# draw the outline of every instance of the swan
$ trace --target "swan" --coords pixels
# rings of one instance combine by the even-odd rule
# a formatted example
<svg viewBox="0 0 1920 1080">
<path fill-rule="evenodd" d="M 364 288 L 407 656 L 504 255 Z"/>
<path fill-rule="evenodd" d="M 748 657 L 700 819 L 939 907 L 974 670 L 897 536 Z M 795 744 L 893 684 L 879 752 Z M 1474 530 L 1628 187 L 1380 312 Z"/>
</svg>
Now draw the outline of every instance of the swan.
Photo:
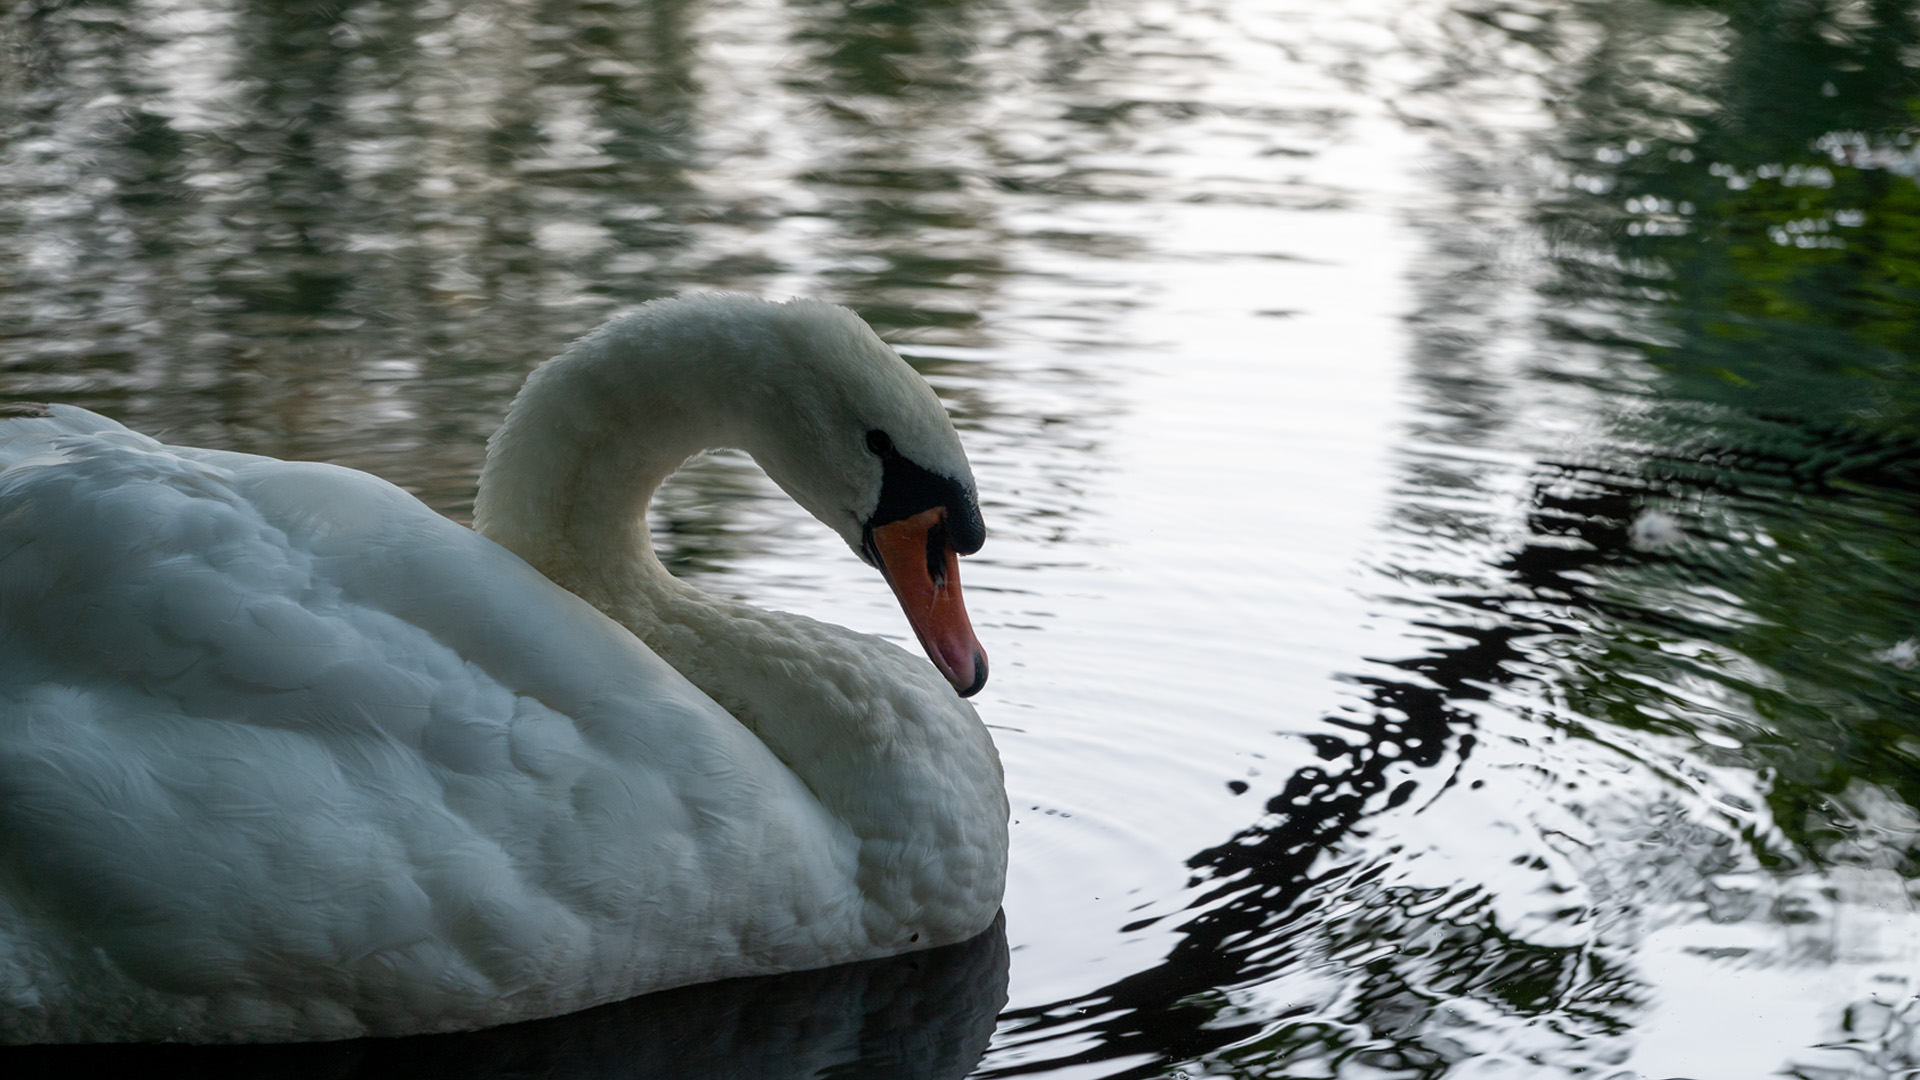
<svg viewBox="0 0 1920 1080">
<path fill-rule="evenodd" d="M 653 302 L 596 330 L 531 372 L 489 445 L 470 531 L 374 476 L 341 467 L 166 445 L 83 409 L 53 404 L 0 421 L 0 1040 L 13 1043 L 126 1041 L 275 1042 L 466 1030 L 563 1013 L 680 985 L 833 965 L 966 941 L 991 926 L 1004 895 L 1009 815 L 998 753 L 970 703 L 988 671 L 962 602 L 956 560 L 985 540 L 973 476 L 954 429 L 929 386 L 850 311 L 822 303 L 712 295 Z M 846 629 L 709 595 L 672 577 L 653 554 L 644 515 L 653 491 L 692 454 L 735 446 L 882 574 L 900 600 L 928 658 Z"/>
</svg>

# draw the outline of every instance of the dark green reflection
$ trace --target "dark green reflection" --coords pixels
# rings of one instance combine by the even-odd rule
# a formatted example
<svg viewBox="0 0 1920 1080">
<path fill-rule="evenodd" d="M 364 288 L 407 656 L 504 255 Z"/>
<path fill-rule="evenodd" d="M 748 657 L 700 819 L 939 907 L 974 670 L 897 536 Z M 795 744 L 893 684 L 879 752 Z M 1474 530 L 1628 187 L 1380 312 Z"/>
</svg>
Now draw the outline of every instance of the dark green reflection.
<svg viewBox="0 0 1920 1080">
<path fill-rule="evenodd" d="M 1626 726 L 1730 735 L 1743 750 L 1702 752 L 1770 772 L 1773 817 L 1803 855 L 1825 862 L 1852 825 L 1849 789 L 1859 781 L 1893 790 L 1909 806 L 1920 805 L 1920 686 L 1901 650 L 1920 633 L 1920 126 L 1920 21 L 1909 4 L 1776 1 L 1737 3 L 1572 5 L 1546 47 L 1570 58 L 1575 31 L 1599 36 L 1557 80 L 1560 137 L 1551 147 L 1566 184 L 1540 201 L 1541 222 L 1566 240 L 1553 293 L 1591 337 L 1648 358 L 1664 373 L 1658 408 L 1626 429 L 1653 449 L 1639 470 L 1609 464 L 1580 482 L 1669 514 L 1691 539 L 1666 550 L 1656 543 L 1594 595 L 1620 621 L 1579 649 L 1576 708 Z M 1729 710 L 1703 713 L 1679 685 L 1698 678 L 1726 688 Z M 1703 26 L 1725 44 L 1723 55 L 1702 57 L 1688 51 Z M 1673 641 L 1705 642 L 1715 650 L 1682 659 Z M 1737 596 L 1737 611 L 1710 598 L 1711 589 Z M 1903 874 L 1920 867 L 1902 854 Z"/>
<path fill-rule="evenodd" d="M 1920 195 L 1913 178 L 1920 165 L 1914 141 L 1920 125 L 1920 25 L 1909 5 L 1878 0 L 1865 4 L 1775 0 L 1757 3 L 1577 5 L 1570 14 L 1607 37 L 1582 66 L 1568 72 L 1559 155 L 1572 181 L 1541 208 L 1549 229 L 1585 240 L 1562 267 L 1569 300 L 1597 294 L 1628 300 L 1652 294 L 1672 339 L 1647 351 L 1671 375 L 1670 392 L 1825 427 L 1847 424 L 1913 437 L 1920 429 Z M 1708 12 L 1727 45 L 1723 58 L 1691 56 L 1675 24 L 1700 21 Z M 1624 274 L 1597 273 L 1599 251 L 1616 256 Z"/>
</svg>

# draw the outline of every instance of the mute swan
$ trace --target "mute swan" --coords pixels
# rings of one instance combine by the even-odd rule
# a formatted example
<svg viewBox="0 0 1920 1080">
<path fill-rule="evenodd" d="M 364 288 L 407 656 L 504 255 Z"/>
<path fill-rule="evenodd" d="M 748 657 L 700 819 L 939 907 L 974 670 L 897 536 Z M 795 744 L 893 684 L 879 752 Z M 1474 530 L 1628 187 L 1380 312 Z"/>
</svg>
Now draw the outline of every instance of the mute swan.
<svg viewBox="0 0 1920 1080">
<path fill-rule="evenodd" d="M 824 966 L 962 941 L 989 927 L 1004 893 L 1008 813 L 994 745 L 964 695 L 985 681 L 985 663 L 961 605 L 955 559 L 985 539 L 970 469 L 953 428 L 928 386 L 850 311 L 815 302 L 708 296 L 653 303 L 590 334 L 533 372 L 489 446 L 470 532 L 380 479 L 345 468 L 165 445 L 76 407 L 0 421 L 0 1041 L 310 1041 L 466 1029 L 556 1014 L 681 984 Z M 694 452 L 737 446 L 889 580 L 935 667 L 871 636 L 702 594 L 668 575 L 652 552 L 643 513 L 655 488 Z"/>
</svg>

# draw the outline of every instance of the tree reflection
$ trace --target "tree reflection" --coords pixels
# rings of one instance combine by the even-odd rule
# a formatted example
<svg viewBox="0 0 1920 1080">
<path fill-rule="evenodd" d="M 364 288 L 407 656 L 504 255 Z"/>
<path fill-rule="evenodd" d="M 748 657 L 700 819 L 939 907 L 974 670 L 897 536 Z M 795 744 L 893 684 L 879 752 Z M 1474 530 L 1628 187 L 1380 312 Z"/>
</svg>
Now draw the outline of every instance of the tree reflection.
<svg viewBox="0 0 1920 1080">
<path fill-rule="evenodd" d="M 821 103 L 832 136 L 798 179 L 830 200 L 835 231 L 824 246 L 839 264 L 826 275 L 854 309 L 889 337 L 969 344 L 994 281 L 1006 273 L 995 209 L 977 188 L 982 165 L 967 133 L 979 128 L 984 76 L 973 64 L 984 13 L 968 0 L 868 0 L 858 3 L 796 4 L 800 22 L 795 38 L 813 53 L 815 62 L 792 89 Z"/>
<path fill-rule="evenodd" d="M 1775 0 L 1763 3 L 1575 5 L 1566 20 L 1605 36 L 1590 52 L 1572 44 L 1574 25 L 1557 51 L 1578 73 L 1559 112 L 1566 125 L 1550 151 L 1574 177 L 1589 177 L 1543 199 L 1542 225 L 1572 239 L 1562 271 L 1568 299 L 1659 297 L 1655 317 L 1673 333 L 1650 350 L 1678 395 L 1827 427 L 1847 424 L 1920 435 L 1920 322 L 1920 194 L 1904 161 L 1920 123 L 1920 22 L 1909 5 L 1882 1 L 1857 5 Z M 1725 54 L 1710 66 L 1683 54 L 1661 30 L 1711 14 L 1726 40 Z M 1593 260 L 1601 252 L 1620 260 L 1615 273 Z"/>
<path fill-rule="evenodd" d="M 1920 509 L 1920 150 L 1920 22 L 1908 4 L 1759 3 L 1571 5 L 1541 45 L 1564 63 L 1558 137 L 1543 147 L 1570 182 L 1541 196 L 1541 226 L 1567 239 L 1552 293 L 1572 312 L 1610 309 L 1627 316 L 1584 320 L 1595 340 L 1649 359 L 1665 374 L 1663 407 L 1623 428 L 1648 446 L 1638 468 L 1601 467 L 1593 483 L 1673 513 L 1699 538 L 1607 589 L 1621 622 L 1713 648 L 1740 663 L 1693 662 L 1625 645 L 1582 665 L 1575 704 L 1628 727 L 1660 726 L 1665 711 L 1688 736 L 1712 727 L 1741 741 L 1746 764 L 1775 776 L 1768 802 L 1794 849 L 1769 856 L 1822 861 L 1849 813 L 1844 792 L 1864 780 L 1920 806 L 1912 746 L 1920 684 L 1880 656 L 1918 630 L 1920 555 L 1912 543 Z M 1736 720 L 1705 718 L 1662 689 L 1693 678 L 1724 688 Z M 1675 54 L 1678 30 L 1705 20 L 1719 28 L 1725 51 L 1711 63 Z M 1671 602 L 1678 590 L 1708 582 L 1739 597 L 1737 619 Z"/>
<path fill-rule="evenodd" d="M 458 518 L 466 513 L 483 444 L 524 371 L 620 308 L 693 287 L 821 292 L 817 278 L 892 336 L 976 345 L 978 314 L 1004 270 L 1001 235 L 955 134 L 975 125 L 982 74 L 971 65 L 977 16 L 967 3 L 796 6 L 790 11 L 673 0 L 298 5 L 170 6 L 120 0 L 100 5 L 18 5 L 0 13 L 0 48 L 26 62 L 8 71 L 0 132 L 0 253 L 27 272 L 0 280 L 0 318 L 10 330 L 8 395 L 88 404 L 178 441 L 341 462 L 392 478 Z M 723 565 L 755 550 L 752 532 L 730 526 L 753 478 L 722 461 L 681 482 L 715 494 L 698 521 L 670 499 L 661 540 L 683 569 Z M 769 38 L 789 62 L 760 69 L 726 51 Z"/>
</svg>

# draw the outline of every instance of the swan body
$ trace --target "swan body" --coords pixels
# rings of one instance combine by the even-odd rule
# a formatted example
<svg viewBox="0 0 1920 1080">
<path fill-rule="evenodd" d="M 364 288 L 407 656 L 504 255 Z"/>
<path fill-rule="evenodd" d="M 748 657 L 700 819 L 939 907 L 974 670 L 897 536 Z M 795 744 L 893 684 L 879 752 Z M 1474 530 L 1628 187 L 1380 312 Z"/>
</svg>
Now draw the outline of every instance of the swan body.
<svg viewBox="0 0 1920 1080">
<path fill-rule="evenodd" d="M 963 941 L 991 924 L 1004 891 L 1008 809 L 996 751 L 964 693 L 986 672 L 958 603 L 952 556 L 982 536 L 971 476 L 950 424 L 926 385 L 852 314 L 821 304 L 704 297 L 650 304 L 579 342 L 534 373 L 490 446 L 471 532 L 375 477 L 340 467 L 165 445 L 77 407 L 0 421 L 0 1041 L 306 1041 L 466 1029 L 566 1012 L 675 985 L 834 964 Z M 643 514 L 654 488 L 692 452 L 736 445 L 889 577 L 935 663 L 845 629 L 707 596 L 669 576 L 651 552 Z"/>
</svg>

